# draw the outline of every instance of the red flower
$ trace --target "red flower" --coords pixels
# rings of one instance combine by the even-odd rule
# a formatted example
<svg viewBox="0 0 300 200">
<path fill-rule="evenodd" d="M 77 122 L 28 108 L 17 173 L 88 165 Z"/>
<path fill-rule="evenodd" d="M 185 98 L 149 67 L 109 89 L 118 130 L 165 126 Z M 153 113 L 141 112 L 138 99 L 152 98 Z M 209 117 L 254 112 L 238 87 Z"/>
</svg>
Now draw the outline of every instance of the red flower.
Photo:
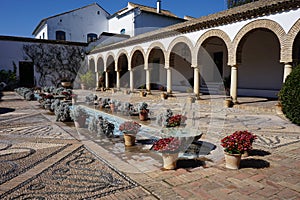
<svg viewBox="0 0 300 200">
<path fill-rule="evenodd" d="M 176 114 L 178 115 L 171 116 L 168 120 L 168 122 L 167 126 L 169 127 L 173 127 L 180 126 L 180 124 L 185 122 L 187 118 L 184 116 L 180 114 Z"/>
<path fill-rule="evenodd" d="M 153 144 L 152 149 L 152 150 L 157 151 L 164 153 L 174 153 L 179 151 L 179 148 L 181 144 L 181 141 L 179 139 L 172 137 L 168 137 L 170 138 L 166 138 L 160 139 Z"/>
<path fill-rule="evenodd" d="M 237 131 L 232 134 L 228 136 L 227 136 L 221 140 L 221 146 L 224 147 L 224 151 L 225 151 L 232 154 L 241 154 L 245 151 L 252 149 L 252 144 L 257 137 L 257 136 L 247 131 Z"/>
</svg>

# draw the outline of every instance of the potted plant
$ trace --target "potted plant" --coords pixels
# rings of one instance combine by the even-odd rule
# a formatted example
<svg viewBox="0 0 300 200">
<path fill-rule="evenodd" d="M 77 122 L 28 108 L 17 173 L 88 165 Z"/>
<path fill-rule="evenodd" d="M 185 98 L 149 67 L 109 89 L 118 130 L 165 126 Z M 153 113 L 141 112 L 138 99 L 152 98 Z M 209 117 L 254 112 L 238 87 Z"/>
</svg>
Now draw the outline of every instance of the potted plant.
<svg viewBox="0 0 300 200">
<path fill-rule="evenodd" d="M 72 84 L 72 83 L 69 78 L 65 77 L 61 79 L 61 86 L 63 86 L 65 88 L 70 88 Z"/>
<path fill-rule="evenodd" d="M 73 94 L 70 95 L 71 99 L 72 99 L 72 103 L 73 105 L 77 103 L 78 97 L 78 95 L 73 93 Z"/>
<path fill-rule="evenodd" d="M 175 114 L 177 115 L 174 115 L 170 117 L 169 118 L 167 122 L 167 127 L 174 127 L 182 125 L 186 120 L 187 118 L 184 116 L 180 114 Z"/>
<path fill-rule="evenodd" d="M 73 110 L 71 112 L 71 119 L 74 120 L 75 126 L 79 128 L 80 128 L 84 127 L 86 122 L 86 118 L 88 117 L 88 113 L 87 112 L 83 107 L 79 106 L 75 106 Z"/>
<path fill-rule="evenodd" d="M 69 104 L 64 102 L 63 102 L 59 104 L 56 108 L 54 112 L 55 112 L 56 120 L 57 121 L 64 122 L 71 121 L 70 110 Z"/>
<path fill-rule="evenodd" d="M 242 154 L 247 151 L 247 152 L 252 149 L 252 145 L 257 136 L 247 131 L 237 131 L 232 134 L 223 138 L 221 141 L 221 146 L 224 147 L 225 159 L 226 164 L 226 168 L 233 169 L 239 169 L 240 162 Z"/>
<path fill-rule="evenodd" d="M 179 151 L 180 151 L 181 142 L 178 138 L 172 137 L 167 137 L 169 138 L 164 138 L 160 139 L 154 143 L 151 149 L 152 150 L 162 153 L 163 161 L 163 168 L 168 170 L 173 169 L 175 169 Z"/>
<path fill-rule="evenodd" d="M 122 104 L 117 100 L 113 100 L 112 98 L 109 102 L 109 105 L 112 113 L 116 112 L 118 109 L 118 107 Z"/>
<path fill-rule="evenodd" d="M 145 121 L 148 120 L 148 112 L 149 114 L 148 104 L 145 102 L 143 102 L 139 104 L 138 110 L 139 114 L 139 118 L 141 121 Z"/>
<path fill-rule="evenodd" d="M 126 121 L 119 125 L 119 130 L 124 134 L 125 146 L 133 146 L 135 143 L 136 134 L 137 134 L 141 126 L 140 124 L 134 121 Z"/>
</svg>

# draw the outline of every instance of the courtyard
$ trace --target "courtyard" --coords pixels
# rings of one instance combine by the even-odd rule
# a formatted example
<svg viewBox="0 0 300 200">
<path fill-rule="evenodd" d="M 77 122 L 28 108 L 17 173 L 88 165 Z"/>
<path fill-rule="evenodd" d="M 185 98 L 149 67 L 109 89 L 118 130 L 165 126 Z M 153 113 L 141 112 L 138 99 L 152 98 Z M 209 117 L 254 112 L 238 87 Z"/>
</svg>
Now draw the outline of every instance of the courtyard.
<svg viewBox="0 0 300 200">
<path fill-rule="evenodd" d="M 200 114 L 197 124 L 204 133 L 198 141 L 199 147 L 197 157 L 183 157 L 177 161 L 177 168 L 173 170 L 162 170 L 162 158 L 149 150 L 150 146 L 142 142 L 147 138 L 143 135 L 137 138 L 137 144 L 133 147 L 125 147 L 121 137 L 113 138 L 92 135 L 85 128 L 76 128 L 72 122 L 64 123 L 55 121 L 55 116 L 48 111 L 40 108 L 38 101 L 26 101 L 14 92 L 4 92 L 4 96 L 0 102 L 0 128 L 1 176 L 0 199 L 24 199 L 28 198 L 49 199 L 186 199 L 299 199 L 300 195 L 299 152 L 300 128 L 287 120 L 284 116 L 276 114 L 275 107 L 276 101 L 260 98 L 239 98 L 239 104 L 231 108 L 224 108 L 222 102 L 216 97 L 203 95 L 201 100 L 194 102 Z M 258 136 L 250 156 L 242 159 L 240 169 L 236 170 L 226 169 L 222 149 L 219 144 L 222 137 L 238 130 L 249 130 Z M 138 93 L 128 96 L 120 92 L 94 92 L 100 97 L 110 97 L 137 102 L 148 101 L 150 109 L 154 105 L 174 105 L 179 102 L 186 100 L 188 94 L 182 93 L 174 94 L 173 98 L 161 101 L 159 92 L 154 92 L 146 97 L 140 97 Z M 76 90 L 75 93 L 84 96 L 92 91 Z M 84 100 L 79 98 L 79 102 Z"/>
</svg>

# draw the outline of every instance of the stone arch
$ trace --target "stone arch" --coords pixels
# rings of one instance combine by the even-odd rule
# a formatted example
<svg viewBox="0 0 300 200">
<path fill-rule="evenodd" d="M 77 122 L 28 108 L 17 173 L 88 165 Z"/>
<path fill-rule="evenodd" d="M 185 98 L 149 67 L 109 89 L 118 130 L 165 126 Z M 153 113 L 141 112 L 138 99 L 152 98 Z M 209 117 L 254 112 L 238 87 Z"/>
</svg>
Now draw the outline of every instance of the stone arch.
<svg viewBox="0 0 300 200">
<path fill-rule="evenodd" d="M 290 63 L 293 62 L 293 46 L 296 38 L 299 33 L 300 35 L 300 19 L 297 20 L 297 21 L 291 28 L 286 36 L 286 38 L 285 43 L 283 48 L 284 54 L 282 61 L 286 63 Z"/>
<path fill-rule="evenodd" d="M 118 58 L 123 54 L 125 54 L 127 58 L 128 59 L 129 59 L 129 55 L 127 51 L 124 49 L 120 49 L 122 50 L 118 51 L 116 58 Z"/>
<path fill-rule="evenodd" d="M 170 58 L 172 50 L 177 44 L 182 43 L 186 44 L 188 46 L 191 53 L 191 56 L 193 56 L 194 52 L 193 44 L 192 44 L 191 40 L 184 36 L 180 36 L 180 37 L 175 38 L 170 44 L 168 48 L 166 58 L 166 62 L 169 62 L 170 60 Z M 193 58 L 190 59 L 193 60 Z"/>
<path fill-rule="evenodd" d="M 105 61 L 103 57 L 103 55 L 99 54 L 97 57 L 97 66 L 96 70 L 97 72 L 102 71 L 104 71 L 105 67 Z M 103 68 L 100 66 L 103 65 Z"/>
<path fill-rule="evenodd" d="M 147 56 L 146 61 L 148 64 L 145 68 L 149 73 L 149 82 L 148 89 L 155 89 L 157 90 L 165 87 L 167 83 L 166 82 L 167 72 L 165 68 L 166 56 L 166 51 L 164 45 L 160 42 L 153 42 L 149 47 L 146 56 Z"/>
<path fill-rule="evenodd" d="M 146 59 L 145 53 L 142 47 L 141 46 L 137 46 L 135 47 L 134 47 L 130 53 L 129 61 L 130 65 L 129 68 L 132 68 L 132 61 L 133 57 L 138 50 L 142 55 L 144 62 L 145 64 L 145 57 Z"/>
<path fill-rule="evenodd" d="M 184 36 L 180 36 L 180 37 L 174 39 L 170 44 L 168 48 L 168 51 L 166 61 L 166 67 L 168 71 L 167 72 L 171 78 L 167 80 L 167 91 L 170 92 L 173 90 L 180 91 L 186 91 L 188 87 L 189 88 L 191 84 L 190 84 L 193 79 L 194 74 L 194 70 L 192 67 L 192 60 L 194 48 L 193 44 L 190 39 Z"/>
<path fill-rule="evenodd" d="M 93 56 L 89 58 L 88 66 L 88 70 L 94 72 L 96 71 L 96 64 L 95 59 Z"/>
<path fill-rule="evenodd" d="M 129 66 L 128 61 L 129 63 L 129 58 L 128 54 L 126 50 L 123 49 L 119 51 L 116 58 L 116 69 L 114 69 L 118 72 L 116 73 L 119 73 L 119 77 L 122 78 L 128 71 Z"/>
<path fill-rule="evenodd" d="M 270 20 L 266 19 L 262 19 L 260 20 L 256 20 L 246 25 L 242 28 L 240 30 L 235 37 L 232 44 L 232 48 L 230 49 L 229 58 L 228 64 L 232 66 L 236 65 L 241 58 L 241 55 L 239 55 L 238 48 L 245 35 L 251 31 L 255 30 L 256 29 L 267 29 L 274 33 L 277 37 L 279 41 L 280 45 L 281 52 L 280 53 L 280 60 L 282 60 L 284 54 L 283 49 L 284 42 L 285 36 L 286 35 L 284 30 L 277 22 Z"/>
<path fill-rule="evenodd" d="M 110 63 L 108 63 L 108 58 L 111 56 L 115 62 L 115 57 L 114 53 L 111 52 L 107 53 L 105 60 L 105 72 L 107 67 Z"/>
<path fill-rule="evenodd" d="M 164 57 L 165 59 L 167 55 L 165 54 L 167 54 L 166 50 L 164 46 L 161 42 L 155 42 L 151 44 L 148 48 L 146 54 L 146 59 L 145 59 L 147 63 L 149 61 L 149 57 L 152 50 L 156 48 L 162 50 Z"/>
<path fill-rule="evenodd" d="M 221 39 L 225 44 L 227 49 L 228 55 L 229 58 L 229 50 L 231 47 L 231 40 L 227 34 L 223 31 L 218 29 L 212 29 L 214 30 L 210 30 L 201 35 L 201 36 L 198 40 L 196 44 L 194 53 L 192 62 L 193 63 L 191 64 L 196 66 L 198 63 L 198 53 L 203 43 L 209 38 L 213 37 L 217 37 Z"/>
</svg>

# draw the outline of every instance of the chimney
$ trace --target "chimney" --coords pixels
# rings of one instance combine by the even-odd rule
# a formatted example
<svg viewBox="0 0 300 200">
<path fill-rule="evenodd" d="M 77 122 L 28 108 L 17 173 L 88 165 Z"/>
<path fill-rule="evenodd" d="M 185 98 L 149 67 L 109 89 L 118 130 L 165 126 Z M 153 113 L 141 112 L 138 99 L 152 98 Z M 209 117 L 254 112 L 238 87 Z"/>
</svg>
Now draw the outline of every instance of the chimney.
<svg viewBox="0 0 300 200">
<path fill-rule="evenodd" d="M 161 13 L 161 0 L 157 0 L 157 13 Z"/>
</svg>

